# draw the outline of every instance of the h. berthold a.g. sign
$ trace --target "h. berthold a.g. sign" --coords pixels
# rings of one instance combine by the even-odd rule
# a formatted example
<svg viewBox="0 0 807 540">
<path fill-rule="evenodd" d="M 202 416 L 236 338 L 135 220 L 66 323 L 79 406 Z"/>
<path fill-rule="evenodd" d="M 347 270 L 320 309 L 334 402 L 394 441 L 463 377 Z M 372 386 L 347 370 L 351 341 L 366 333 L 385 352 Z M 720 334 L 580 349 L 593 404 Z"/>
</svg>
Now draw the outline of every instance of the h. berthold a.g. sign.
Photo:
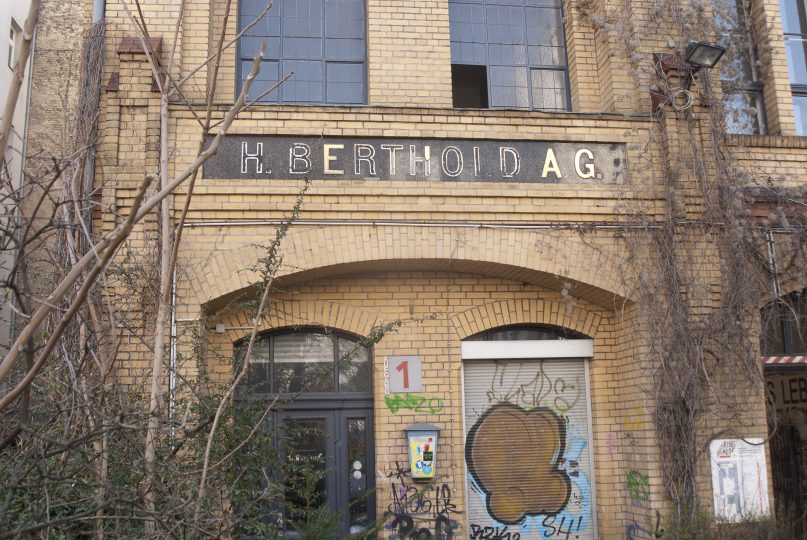
<svg viewBox="0 0 807 540">
<path fill-rule="evenodd" d="M 460 181 L 547 183 L 591 183 L 620 184 L 627 181 L 624 144 L 519 141 L 465 140 L 382 138 L 342 138 L 251 136 L 229 135 L 223 140 L 217 154 L 204 165 L 203 177 L 210 179 L 279 179 L 300 178 L 345 180 Z"/>
</svg>

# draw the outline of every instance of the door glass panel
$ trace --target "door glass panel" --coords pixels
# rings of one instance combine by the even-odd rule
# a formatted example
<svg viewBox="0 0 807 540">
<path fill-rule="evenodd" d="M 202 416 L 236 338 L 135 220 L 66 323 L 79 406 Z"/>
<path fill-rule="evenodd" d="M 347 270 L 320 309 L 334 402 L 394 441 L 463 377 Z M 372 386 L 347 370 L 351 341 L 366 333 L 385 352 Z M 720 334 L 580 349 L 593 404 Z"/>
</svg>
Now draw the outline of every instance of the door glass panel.
<svg viewBox="0 0 807 540">
<path fill-rule="evenodd" d="M 367 462 L 367 423 L 365 419 L 354 419 L 347 419 L 348 433 L 347 462 L 346 472 L 349 488 L 349 499 L 348 503 L 350 534 L 357 534 L 370 524 L 368 511 L 369 509 L 367 488 L 368 474 L 372 473 Z"/>
<path fill-rule="evenodd" d="M 339 355 L 338 359 L 339 365 L 339 392 L 370 392 L 370 374 L 369 351 L 363 346 L 355 342 L 346 339 L 338 338 Z"/>
<path fill-rule="evenodd" d="M 332 337 L 324 334 L 302 333 L 275 335 L 274 342 L 275 380 L 275 391 L 281 393 L 314 392 L 328 392 L 335 391 L 333 371 L 333 342 Z"/>
<path fill-rule="evenodd" d="M 286 418 L 284 424 L 286 438 L 285 449 L 286 460 L 284 464 L 283 477 L 285 492 L 285 517 L 287 529 L 295 530 L 309 518 L 311 511 L 327 504 L 326 485 L 327 463 L 327 430 L 325 418 L 296 419 Z"/>
</svg>

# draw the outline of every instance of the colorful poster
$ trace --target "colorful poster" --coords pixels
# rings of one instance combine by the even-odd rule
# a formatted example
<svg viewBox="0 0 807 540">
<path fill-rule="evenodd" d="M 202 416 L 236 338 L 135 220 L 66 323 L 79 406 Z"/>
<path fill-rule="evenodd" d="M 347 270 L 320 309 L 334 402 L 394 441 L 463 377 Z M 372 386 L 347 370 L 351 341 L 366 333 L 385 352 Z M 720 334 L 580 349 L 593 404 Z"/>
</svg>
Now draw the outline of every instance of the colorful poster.
<svg viewBox="0 0 807 540">
<path fill-rule="evenodd" d="M 761 438 L 745 439 L 721 439 L 712 441 L 710 445 L 710 456 L 712 467 L 712 479 L 715 513 L 716 518 L 729 522 L 735 522 L 769 515 L 768 486 L 765 453 L 765 447 Z"/>
<path fill-rule="evenodd" d="M 411 476 L 414 480 L 431 479 L 435 478 L 435 457 L 434 453 L 436 436 L 433 434 L 426 434 L 422 435 L 414 435 L 410 436 L 410 464 Z"/>
</svg>

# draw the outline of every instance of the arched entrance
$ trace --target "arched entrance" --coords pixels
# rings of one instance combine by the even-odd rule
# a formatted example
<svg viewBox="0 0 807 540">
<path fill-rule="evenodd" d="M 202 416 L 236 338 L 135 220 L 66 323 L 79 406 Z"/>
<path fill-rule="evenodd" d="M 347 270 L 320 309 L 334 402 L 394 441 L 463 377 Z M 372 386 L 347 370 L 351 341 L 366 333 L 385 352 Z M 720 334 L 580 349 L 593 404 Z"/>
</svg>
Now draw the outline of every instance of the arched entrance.
<svg viewBox="0 0 807 540">
<path fill-rule="evenodd" d="M 319 508 L 328 509 L 338 522 L 335 536 L 342 537 L 361 531 L 375 522 L 372 387 L 369 348 L 356 338 L 343 333 L 319 329 L 275 330 L 260 336 L 253 348 L 253 355 L 244 385 L 253 398 L 281 399 L 271 419 L 278 435 L 276 445 L 284 464 L 281 471 L 270 471 L 272 479 L 284 485 L 284 502 L 278 512 L 282 517 L 285 538 L 301 538 L 305 524 Z"/>
<path fill-rule="evenodd" d="M 596 538 L 596 528 L 590 399 L 587 361 L 593 354 L 593 341 L 574 331 L 544 326 L 508 326 L 487 331 L 462 341 L 465 441 L 465 458 L 467 469 L 468 525 L 471 538 L 516 535 L 523 539 L 556 536 L 575 538 Z"/>
</svg>

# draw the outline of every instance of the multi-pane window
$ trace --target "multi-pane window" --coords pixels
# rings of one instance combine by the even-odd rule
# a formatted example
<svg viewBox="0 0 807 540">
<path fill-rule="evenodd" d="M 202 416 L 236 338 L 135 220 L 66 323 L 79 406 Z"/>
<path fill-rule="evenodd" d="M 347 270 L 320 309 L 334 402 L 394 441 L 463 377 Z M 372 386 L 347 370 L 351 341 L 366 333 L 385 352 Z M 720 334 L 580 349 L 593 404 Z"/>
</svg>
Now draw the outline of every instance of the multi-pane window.
<svg viewBox="0 0 807 540">
<path fill-rule="evenodd" d="M 261 102 L 312 104 L 326 103 L 337 104 L 360 104 L 366 102 L 366 52 L 364 0 L 274 0 L 272 9 L 244 34 L 239 43 L 239 78 L 242 85 L 262 42 L 266 44 L 266 51 L 260 72 L 249 91 L 249 99 L 259 98 Z M 239 4 L 239 29 L 245 28 L 262 14 L 267 0 L 241 0 Z M 278 87 L 270 91 L 283 77 L 293 72 L 292 76 Z"/>
<path fill-rule="evenodd" d="M 724 107 L 726 114 L 726 128 L 729 133 L 740 134 L 762 134 L 766 132 L 766 123 L 761 80 L 758 69 L 757 53 L 747 0 L 729 0 L 725 2 L 714 2 L 713 6 L 720 37 L 719 44 L 726 48 L 727 52 L 720 65 L 720 72 L 724 97 Z"/>
<path fill-rule="evenodd" d="M 22 37 L 22 31 L 20 27 L 13 18 L 10 23 L 10 30 L 8 46 L 8 52 L 7 63 L 8 67 L 13 69 L 16 58 L 16 52 Z"/>
<path fill-rule="evenodd" d="M 763 330 L 762 351 L 764 355 L 802 355 L 807 354 L 807 289 L 802 289 L 781 298 L 767 306 L 762 310 Z"/>
<path fill-rule="evenodd" d="M 783 28 L 792 90 L 797 134 L 803 136 L 807 135 L 807 0 L 781 0 Z"/>
<path fill-rule="evenodd" d="M 569 109 L 566 53 L 560 0 L 449 0 L 451 43 L 452 78 L 455 107 L 516 108 L 565 111 Z"/>
<path fill-rule="evenodd" d="M 245 392 L 256 394 L 314 392 L 319 393 L 367 393 L 371 390 L 370 358 L 368 348 L 346 335 L 309 331 L 271 333 L 260 337 L 254 344 L 245 382 Z M 239 344 L 236 360 L 240 370 L 246 347 L 246 342 Z"/>
</svg>

